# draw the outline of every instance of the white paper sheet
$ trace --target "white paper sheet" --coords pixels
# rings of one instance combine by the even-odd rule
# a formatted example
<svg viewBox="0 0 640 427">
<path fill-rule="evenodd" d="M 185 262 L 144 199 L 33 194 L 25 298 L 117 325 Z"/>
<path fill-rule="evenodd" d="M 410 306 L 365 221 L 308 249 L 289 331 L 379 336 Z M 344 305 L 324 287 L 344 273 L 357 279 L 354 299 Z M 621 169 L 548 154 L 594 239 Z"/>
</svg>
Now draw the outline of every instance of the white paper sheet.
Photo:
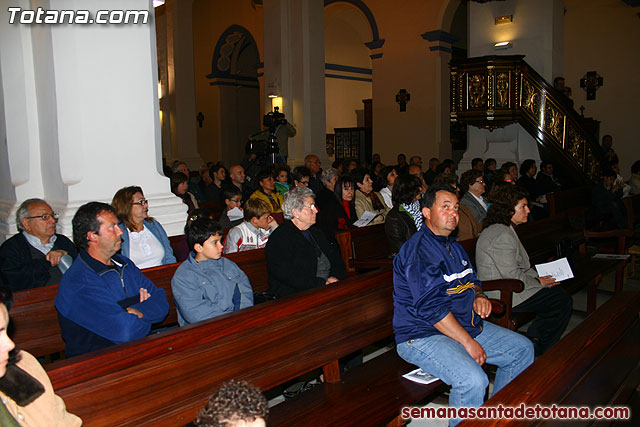
<svg viewBox="0 0 640 427">
<path fill-rule="evenodd" d="M 540 277 L 550 275 L 557 281 L 555 282 L 560 282 L 574 277 L 573 273 L 569 264 L 567 258 L 562 258 L 548 263 L 538 264 L 535 267 L 537 272 Z"/>
<path fill-rule="evenodd" d="M 403 377 L 414 382 L 425 384 L 429 384 L 438 380 L 438 378 L 418 368 L 408 373 L 403 375 Z"/>
<path fill-rule="evenodd" d="M 234 208 L 228 211 L 227 215 L 230 221 L 233 221 L 244 218 L 244 214 L 243 210 L 239 209 L 238 207 L 234 207 Z"/>
<path fill-rule="evenodd" d="M 362 227 L 368 225 L 373 219 L 379 215 L 379 214 L 374 213 L 369 211 L 365 211 L 361 217 L 356 221 L 355 221 L 353 225 L 357 227 Z"/>
</svg>

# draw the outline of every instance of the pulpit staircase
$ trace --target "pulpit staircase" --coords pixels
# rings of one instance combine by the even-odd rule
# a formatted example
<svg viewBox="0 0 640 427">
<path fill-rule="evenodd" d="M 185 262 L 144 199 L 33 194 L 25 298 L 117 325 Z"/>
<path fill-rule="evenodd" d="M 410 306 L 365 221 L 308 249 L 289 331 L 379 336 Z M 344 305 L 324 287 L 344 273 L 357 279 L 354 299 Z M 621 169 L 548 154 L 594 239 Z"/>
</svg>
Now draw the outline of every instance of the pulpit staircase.
<svg viewBox="0 0 640 427">
<path fill-rule="evenodd" d="M 596 137 L 588 132 L 581 124 L 581 118 L 563 96 L 557 91 L 523 60 L 524 55 L 488 56 L 451 61 L 451 103 L 450 120 L 492 130 L 514 123 L 519 123 L 538 143 L 541 158 L 554 162 L 556 171 L 561 173 L 568 183 L 576 186 L 597 182 L 600 178 L 605 159 Z"/>
</svg>

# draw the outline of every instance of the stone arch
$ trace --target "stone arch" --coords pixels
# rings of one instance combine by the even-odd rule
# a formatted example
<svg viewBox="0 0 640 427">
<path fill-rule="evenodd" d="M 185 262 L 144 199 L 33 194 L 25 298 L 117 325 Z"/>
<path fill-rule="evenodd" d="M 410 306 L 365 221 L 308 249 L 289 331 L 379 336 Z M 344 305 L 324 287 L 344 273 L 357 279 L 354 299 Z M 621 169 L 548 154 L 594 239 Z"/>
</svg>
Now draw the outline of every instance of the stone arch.
<svg viewBox="0 0 640 427">
<path fill-rule="evenodd" d="M 373 15 L 373 14 L 363 1 L 359 0 L 325 0 L 324 5 L 326 7 L 330 5 L 338 2 L 351 4 L 362 12 L 366 18 L 369 24 L 370 30 L 371 28 L 372 41 L 365 43 L 366 46 L 370 49 L 375 49 L 380 48 L 384 45 L 385 41 L 384 39 L 380 39 L 377 24 Z"/>
</svg>

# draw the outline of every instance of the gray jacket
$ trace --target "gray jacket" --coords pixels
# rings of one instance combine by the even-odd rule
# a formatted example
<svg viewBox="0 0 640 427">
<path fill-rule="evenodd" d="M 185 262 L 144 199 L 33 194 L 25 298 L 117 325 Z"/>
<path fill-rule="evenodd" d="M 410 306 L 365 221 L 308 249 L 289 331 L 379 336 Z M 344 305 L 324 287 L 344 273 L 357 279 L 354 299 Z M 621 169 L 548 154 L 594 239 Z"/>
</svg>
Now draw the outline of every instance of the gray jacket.
<svg viewBox="0 0 640 427">
<path fill-rule="evenodd" d="M 476 221 L 481 224 L 486 216 L 488 212 L 484 208 L 475 198 L 468 190 L 463 196 L 460 201 L 460 203 L 466 206 L 470 209 L 473 216 Z"/>
<path fill-rule="evenodd" d="M 247 276 L 235 263 L 225 258 L 205 260 L 196 263 L 193 251 L 186 260 L 178 267 L 172 279 L 171 286 L 176 305 L 179 326 L 211 318 L 253 305 L 253 292 Z M 236 286 L 239 292 L 239 300 L 235 307 L 233 299 Z"/>
<path fill-rule="evenodd" d="M 493 224 L 481 232 L 476 245 L 476 262 L 478 277 L 481 281 L 504 278 L 519 279 L 524 283 L 524 290 L 520 293 L 514 293 L 513 298 L 514 307 L 521 303 L 540 290 L 542 286 L 536 278 L 539 274 L 531 267 L 528 255 L 512 226 L 508 226 L 500 224 Z M 499 290 L 485 293 L 492 298 L 499 298 Z"/>
</svg>

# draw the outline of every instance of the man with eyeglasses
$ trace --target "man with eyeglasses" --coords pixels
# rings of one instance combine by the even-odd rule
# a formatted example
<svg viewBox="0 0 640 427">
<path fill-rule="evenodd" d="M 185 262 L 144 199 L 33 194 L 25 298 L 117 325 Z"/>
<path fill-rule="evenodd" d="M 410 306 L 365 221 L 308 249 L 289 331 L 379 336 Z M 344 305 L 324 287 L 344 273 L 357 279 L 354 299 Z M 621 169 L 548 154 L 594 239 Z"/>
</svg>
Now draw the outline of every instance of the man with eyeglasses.
<svg viewBox="0 0 640 427">
<path fill-rule="evenodd" d="M 318 156 L 314 154 L 310 154 L 305 157 L 305 166 L 310 172 L 309 178 L 309 182 L 307 186 L 313 190 L 316 196 L 323 187 L 321 179 L 321 162 Z"/>
<path fill-rule="evenodd" d="M 59 283 L 62 276 L 62 272 L 60 264 L 62 257 L 68 254 L 74 259 L 78 253 L 72 242 L 66 236 L 56 233 L 56 228 L 58 217 L 46 201 L 34 198 L 24 201 L 19 207 L 16 213 L 16 223 L 19 233 L 4 242 L 0 248 L 0 271 L 3 281 L 13 292 L 33 288 Z"/>
<path fill-rule="evenodd" d="M 461 189 L 466 192 L 460 200 L 460 204 L 466 206 L 471 212 L 475 220 L 481 225 L 487 214 L 488 209 L 488 205 L 484 198 L 482 197 L 486 190 L 486 187 L 483 176 L 483 172 L 477 169 L 472 169 L 462 174 L 460 183 Z"/>
</svg>

